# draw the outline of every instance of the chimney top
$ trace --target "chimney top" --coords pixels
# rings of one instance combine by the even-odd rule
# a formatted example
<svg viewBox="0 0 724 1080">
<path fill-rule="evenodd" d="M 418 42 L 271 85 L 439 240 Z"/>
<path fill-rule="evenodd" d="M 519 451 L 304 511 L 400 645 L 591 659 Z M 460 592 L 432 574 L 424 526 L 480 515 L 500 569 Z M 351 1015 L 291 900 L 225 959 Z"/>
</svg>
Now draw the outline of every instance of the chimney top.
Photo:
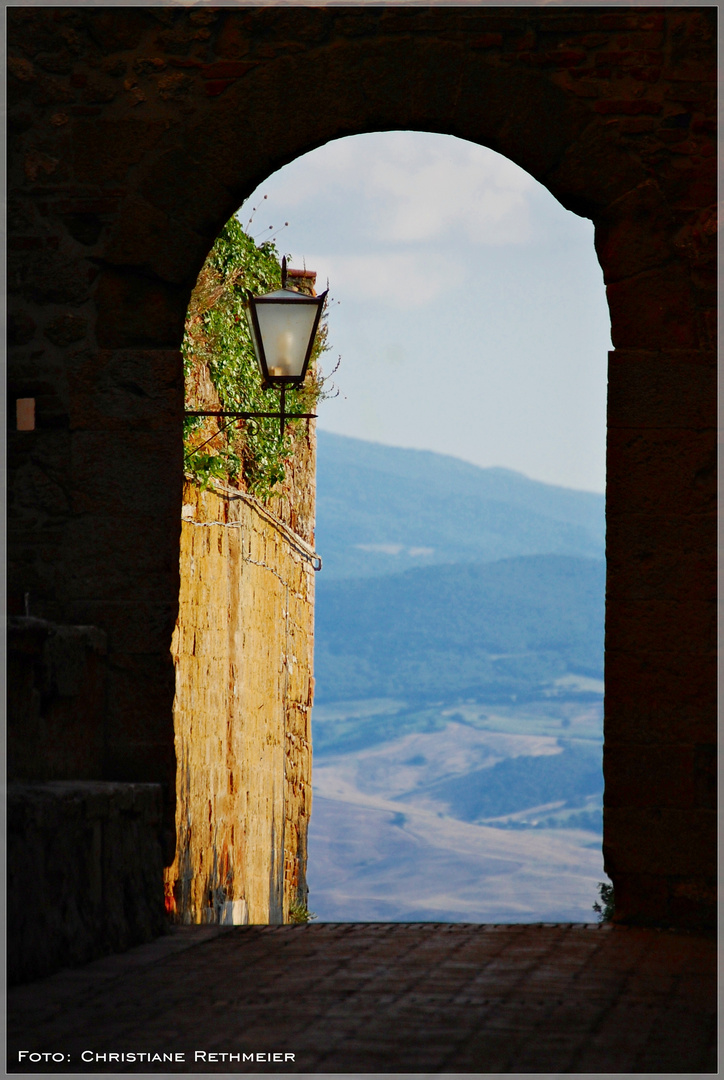
<svg viewBox="0 0 724 1080">
<path fill-rule="evenodd" d="M 317 275 L 316 271 L 304 269 L 299 269 L 287 268 L 287 279 L 291 287 L 297 291 L 306 292 L 313 296 L 316 295 L 315 290 L 315 284 Z"/>
</svg>

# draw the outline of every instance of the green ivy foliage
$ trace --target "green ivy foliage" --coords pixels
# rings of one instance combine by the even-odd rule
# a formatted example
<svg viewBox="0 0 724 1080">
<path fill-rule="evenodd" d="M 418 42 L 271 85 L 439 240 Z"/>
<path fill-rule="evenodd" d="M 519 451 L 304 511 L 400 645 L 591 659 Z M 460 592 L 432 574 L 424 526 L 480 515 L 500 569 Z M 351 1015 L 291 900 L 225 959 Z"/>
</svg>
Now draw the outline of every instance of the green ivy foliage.
<svg viewBox="0 0 724 1080">
<path fill-rule="evenodd" d="M 201 271 L 189 305 L 182 348 L 186 381 L 186 409 L 208 408 L 208 402 L 200 401 L 196 390 L 202 368 L 206 368 L 224 411 L 279 411 L 279 391 L 263 389 L 244 310 L 247 298 L 281 288 L 281 260 L 273 242 L 257 246 L 235 217 L 229 220 L 216 240 Z M 285 477 L 284 460 L 290 457 L 295 434 L 306 421 L 289 421 L 281 437 L 277 418 L 252 418 L 241 423 L 195 417 L 184 417 L 185 472 L 204 488 L 214 479 L 242 482 L 246 489 L 263 498 L 271 497 Z M 317 362 L 326 345 L 326 322 L 323 315 L 304 387 L 286 390 L 286 409 L 290 412 L 311 412 L 322 394 L 322 381 Z M 210 438 L 209 422 L 220 431 Z"/>
<path fill-rule="evenodd" d="M 614 886 L 611 884 L 599 882 L 597 886 L 601 903 L 595 902 L 592 904 L 593 909 L 598 915 L 601 922 L 613 920 L 615 913 L 615 905 Z"/>
</svg>

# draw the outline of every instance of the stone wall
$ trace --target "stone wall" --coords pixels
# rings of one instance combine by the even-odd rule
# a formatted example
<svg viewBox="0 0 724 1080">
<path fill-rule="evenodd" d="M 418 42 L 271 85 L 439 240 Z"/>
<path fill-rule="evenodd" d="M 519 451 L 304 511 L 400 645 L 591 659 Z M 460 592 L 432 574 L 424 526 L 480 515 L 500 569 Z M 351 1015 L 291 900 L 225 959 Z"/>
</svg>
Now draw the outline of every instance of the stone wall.
<svg viewBox="0 0 724 1080">
<path fill-rule="evenodd" d="M 102 779 L 104 774 L 106 695 L 106 634 L 97 628 L 88 626 L 61 626 L 30 616 L 11 616 L 7 622 L 7 731 L 8 775 L 12 778 L 32 781 Z"/>
<path fill-rule="evenodd" d="M 374 130 L 414 129 L 445 133 L 491 147 L 526 169 L 568 209 L 592 219 L 609 302 L 613 346 L 609 383 L 604 852 L 622 920 L 687 925 L 712 921 L 716 860 L 712 775 L 716 736 L 716 7 L 333 7 L 310 8 L 9 8 L 8 13 L 9 399 L 35 398 L 37 430 L 9 430 L 8 596 L 11 612 L 21 615 L 26 592 L 34 615 L 61 623 L 95 625 L 107 633 L 109 674 L 107 767 L 112 780 L 155 780 L 164 786 L 167 837 L 173 837 L 175 776 L 170 643 L 178 608 L 183 384 L 179 349 L 191 288 L 216 234 L 248 195 L 280 166 L 334 138 Z"/>
<path fill-rule="evenodd" d="M 7 969 L 10 983 L 29 981 L 46 975 L 61 967 L 82 964 L 107 953 L 122 950 L 152 939 L 164 932 L 161 830 L 162 800 L 159 784 L 119 784 L 96 781 L 56 781 L 47 783 L 9 784 L 7 802 Z"/>
<path fill-rule="evenodd" d="M 176 674 L 175 720 L 177 771 L 177 844 L 175 862 L 166 872 L 167 909 L 182 922 L 277 923 L 288 921 L 290 904 L 306 902 L 306 842 L 311 803 L 311 734 L 314 574 L 309 546 L 256 500 L 235 489 L 202 491 L 189 481 L 184 488 L 179 615 L 172 645 Z M 306 462 L 308 476 L 314 477 L 314 433 L 297 441 L 296 478 L 299 483 Z"/>
<path fill-rule="evenodd" d="M 8 976 L 11 982 L 27 981 L 151 939 L 164 931 L 162 872 L 163 802 L 160 784 L 106 783 L 107 647 L 105 632 L 91 626 L 64 626 L 31 616 L 12 616 L 7 620 L 8 646 L 7 754 L 9 783 L 7 793 L 7 874 Z"/>
</svg>

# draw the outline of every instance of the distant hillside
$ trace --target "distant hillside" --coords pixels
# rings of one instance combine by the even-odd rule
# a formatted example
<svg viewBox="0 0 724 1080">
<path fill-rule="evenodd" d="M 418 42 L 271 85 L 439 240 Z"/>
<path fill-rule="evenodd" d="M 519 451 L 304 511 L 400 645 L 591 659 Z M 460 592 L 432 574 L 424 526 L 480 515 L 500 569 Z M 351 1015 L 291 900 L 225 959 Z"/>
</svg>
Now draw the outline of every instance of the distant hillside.
<svg viewBox="0 0 724 1080">
<path fill-rule="evenodd" d="M 416 788 L 413 792 L 397 797 L 401 801 L 414 802 L 424 796 L 446 804 L 448 813 L 459 821 L 474 822 L 514 813 L 526 808 L 561 801 L 574 805 L 602 795 L 603 785 L 600 746 L 595 744 L 565 744 L 561 753 L 549 755 L 521 756 L 506 759 L 489 768 L 478 768 L 464 774 Z"/>
<path fill-rule="evenodd" d="M 558 555 L 539 555 L 506 559 L 493 563 L 434 566 L 385 577 L 336 581 L 320 575 L 317 586 L 315 672 L 318 701 L 337 701 L 374 697 L 463 700 L 466 696 L 493 701 L 539 695 L 568 672 L 602 679 L 604 592 L 604 561 Z"/>
<path fill-rule="evenodd" d="M 319 431 L 318 438 L 317 507 L 316 545 L 325 562 L 321 580 L 384 575 L 418 567 L 463 562 L 489 562 L 520 555 L 556 554 L 601 559 L 604 552 L 604 496 L 543 484 L 504 468 L 481 468 L 449 456 L 423 451 L 400 449 Z"/>
</svg>

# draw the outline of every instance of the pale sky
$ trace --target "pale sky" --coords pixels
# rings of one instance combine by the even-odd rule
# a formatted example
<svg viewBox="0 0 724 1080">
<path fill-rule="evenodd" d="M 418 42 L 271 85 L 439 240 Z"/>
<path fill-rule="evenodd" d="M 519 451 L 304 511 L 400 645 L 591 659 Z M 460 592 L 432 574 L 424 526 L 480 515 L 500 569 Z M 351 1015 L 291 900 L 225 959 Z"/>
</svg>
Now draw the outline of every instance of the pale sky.
<svg viewBox="0 0 724 1080">
<path fill-rule="evenodd" d="M 598 492 L 604 491 L 606 370 L 610 328 L 602 275 L 594 250 L 592 223 L 565 210 L 540 184 L 512 162 L 490 150 L 450 136 L 398 131 L 355 136 L 334 141 L 292 162 L 263 183 L 238 212 L 245 228 L 255 206 L 250 232 L 259 242 L 289 222 L 275 238 L 280 254 L 292 255 L 290 266 L 316 269 L 318 293 L 330 283 L 329 341 L 332 347 L 323 364 L 328 371 L 341 354 L 341 367 L 334 379 L 341 396 L 319 404 L 319 428 L 381 443 L 446 453 L 481 466 L 503 466 L 549 483 Z"/>
</svg>

